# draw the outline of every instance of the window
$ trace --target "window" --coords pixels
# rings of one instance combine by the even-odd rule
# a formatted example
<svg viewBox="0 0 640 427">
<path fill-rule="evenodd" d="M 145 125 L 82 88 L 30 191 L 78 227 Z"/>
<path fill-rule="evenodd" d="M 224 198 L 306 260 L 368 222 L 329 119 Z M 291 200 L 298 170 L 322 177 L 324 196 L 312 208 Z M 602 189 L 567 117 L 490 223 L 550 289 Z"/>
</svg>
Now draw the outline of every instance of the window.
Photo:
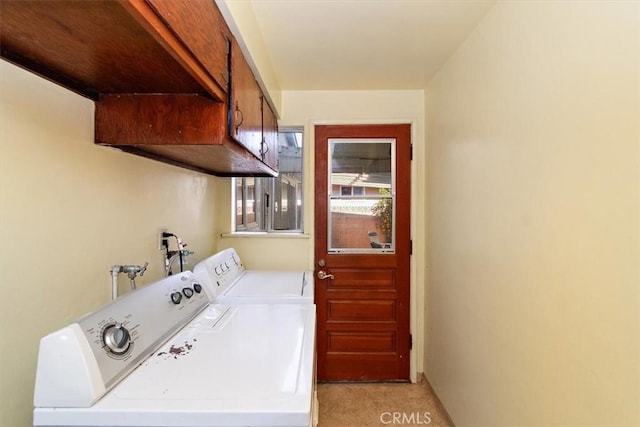
<svg viewBox="0 0 640 427">
<path fill-rule="evenodd" d="M 278 134 L 279 177 L 275 178 L 234 178 L 235 231 L 251 231 L 302 232 L 302 147 L 303 135 L 302 128 L 280 128 Z"/>
<path fill-rule="evenodd" d="M 360 186 L 340 186 L 340 195 L 343 196 L 364 196 L 365 192 L 364 191 L 364 187 Z"/>
<path fill-rule="evenodd" d="M 352 187 L 348 186 L 341 186 L 340 189 L 340 195 L 343 196 L 351 196 L 352 194 Z"/>
</svg>

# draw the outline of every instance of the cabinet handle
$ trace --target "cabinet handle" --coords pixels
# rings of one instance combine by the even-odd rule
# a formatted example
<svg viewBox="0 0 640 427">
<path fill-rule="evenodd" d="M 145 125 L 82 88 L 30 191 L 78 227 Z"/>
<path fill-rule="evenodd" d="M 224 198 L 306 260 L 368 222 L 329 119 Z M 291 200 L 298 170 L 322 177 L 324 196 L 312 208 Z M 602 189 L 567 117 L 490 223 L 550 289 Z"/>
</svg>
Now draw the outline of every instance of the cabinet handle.
<svg viewBox="0 0 640 427">
<path fill-rule="evenodd" d="M 260 154 L 262 158 L 263 162 L 264 160 L 266 155 L 269 151 L 269 147 L 266 143 L 266 142 L 264 137 L 261 142 Z"/>
<path fill-rule="evenodd" d="M 236 109 L 235 107 L 236 117 L 240 116 L 239 117 L 239 121 L 236 125 L 235 127 L 236 129 L 235 131 L 236 135 L 237 135 L 239 131 L 239 127 L 243 124 L 244 117 L 242 112 L 239 108 L 238 103 L 236 103 Z"/>
</svg>

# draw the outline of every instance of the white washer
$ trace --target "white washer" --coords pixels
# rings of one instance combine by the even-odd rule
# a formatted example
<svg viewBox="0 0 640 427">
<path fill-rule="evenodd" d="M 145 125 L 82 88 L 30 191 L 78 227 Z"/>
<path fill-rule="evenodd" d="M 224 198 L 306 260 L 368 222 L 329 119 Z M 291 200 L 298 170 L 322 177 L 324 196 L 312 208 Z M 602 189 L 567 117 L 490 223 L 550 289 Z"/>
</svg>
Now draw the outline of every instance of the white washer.
<svg viewBox="0 0 640 427">
<path fill-rule="evenodd" d="M 210 295 L 212 302 L 229 304 L 248 303 L 273 303 L 314 304 L 314 288 L 313 271 L 282 271 L 260 270 L 247 270 L 236 251 L 231 248 L 219 252 L 196 264 L 193 271 Z"/>
<path fill-rule="evenodd" d="M 40 345 L 34 400 L 34 426 L 191 427 L 253 426 L 270 427 L 307 427 L 317 424 L 314 392 L 315 306 L 311 304 L 247 304 L 231 306 L 210 303 L 192 272 L 185 272 L 149 285 L 118 299 L 72 324 L 43 338 Z"/>
</svg>

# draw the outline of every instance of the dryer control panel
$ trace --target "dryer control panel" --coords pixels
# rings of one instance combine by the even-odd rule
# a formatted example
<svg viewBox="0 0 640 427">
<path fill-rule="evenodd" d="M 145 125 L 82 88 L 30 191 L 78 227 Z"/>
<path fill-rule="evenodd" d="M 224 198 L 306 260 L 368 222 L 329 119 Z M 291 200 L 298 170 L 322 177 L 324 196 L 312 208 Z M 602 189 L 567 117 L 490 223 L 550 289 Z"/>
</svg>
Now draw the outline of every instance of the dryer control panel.
<svg viewBox="0 0 640 427">
<path fill-rule="evenodd" d="M 212 300 L 234 284 L 237 280 L 245 274 L 246 269 L 239 256 L 233 248 L 229 248 L 219 252 L 200 262 L 194 268 L 194 273 L 197 277 L 204 285 Z"/>
</svg>

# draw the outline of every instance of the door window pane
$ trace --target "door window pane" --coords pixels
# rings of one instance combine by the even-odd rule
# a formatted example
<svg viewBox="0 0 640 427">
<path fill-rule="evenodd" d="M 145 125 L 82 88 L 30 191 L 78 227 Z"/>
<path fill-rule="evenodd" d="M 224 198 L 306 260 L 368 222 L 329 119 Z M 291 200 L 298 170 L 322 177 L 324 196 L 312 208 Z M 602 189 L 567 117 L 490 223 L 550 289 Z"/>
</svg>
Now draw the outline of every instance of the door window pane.
<svg viewBox="0 0 640 427">
<path fill-rule="evenodd" d="M 395 223 L 394 213 L 395 177 L 394 169 L 395 159 L 395 139 L 329 139 L 329 190 L 328 240 L 329 250 L 335 252 L 393 252 Z"/>
</svg>

